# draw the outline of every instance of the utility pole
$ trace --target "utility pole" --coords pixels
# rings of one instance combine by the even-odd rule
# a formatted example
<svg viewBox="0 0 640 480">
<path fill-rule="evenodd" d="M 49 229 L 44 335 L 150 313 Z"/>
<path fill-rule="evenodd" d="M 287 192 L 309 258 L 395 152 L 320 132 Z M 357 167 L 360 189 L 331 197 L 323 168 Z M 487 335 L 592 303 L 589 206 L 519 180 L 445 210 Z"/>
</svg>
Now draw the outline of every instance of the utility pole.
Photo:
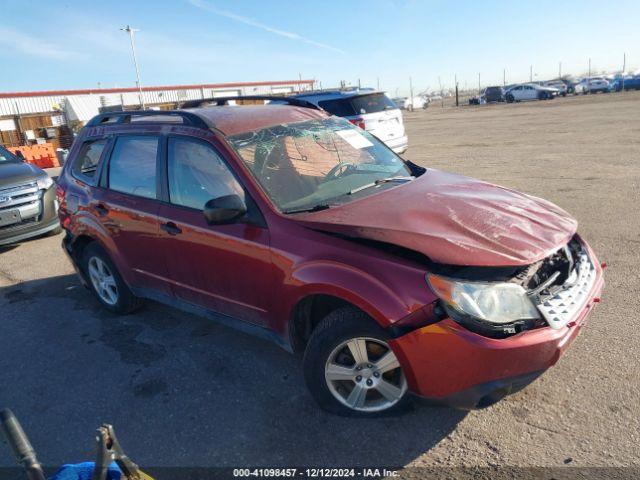
<svg viewBox="0 0 640 480">
<path fill-rule="evenodd" d="M 413 89 L 412 82 L 412 78 L 410 75 L 409 79 L 410 93 L 411 105 L 413 105 Z"/>
<path fill-rule="evenodd" d="M 626 71 L 626 53 L 623 53 L 623 62 L 622 75 L 623 73 L 623 76 Z"/>
<path fill-rule="evenodd" d="M 591 58 L 589 58 L 588 61 L 588 78 L 592 77 L 591 76 Z"/>
<path fill-rule="evenodd" d="M 503 86 L 506 86 L 506 69 L 503 69 Z"/>
<path fill-rule="evenodd" d="M 124 28 L 119 29 L 128 33 L 129 34 L 132 51 L 133 58 L 136 75 L 136 80 L 139 92 L 139 97 L 140 105 L 143 110 L 145 109 L 145 105 L 143 97 L 142 87 L 140 79 L 140 76 L 138 64 L 136 56 L 135 48 L 134 33 L 140 30 L 132 28 L 129 24 Z"/>
<path fill-rule="evenodd" d="M 380 89 L 380 86 L 379 77 L 376 77 L 376 88 L 379 92 Z"/>
<path fill-rule="evenodd" d="M 481 75 L 479 71 L 478 76 L 478 93 L 482 92 L 481 91 Z"/>
<path fill-rule="evenodd" d="M 533 68 L 531 64 L 530 69 L 530 83 L 532 83 L 533 79 Z"/>
<path fill-rule="evenodd" d="M 454 76 L 455 89 L 456 107 L 460 106 L 459 105 L 459 91 L 458 86 L 457 75 Z"/>
<path fill-rule="evenodd" d="M 560 60 L 559 65 L 559 79 L 562 78 L 562 63 Z"/>
</svg>

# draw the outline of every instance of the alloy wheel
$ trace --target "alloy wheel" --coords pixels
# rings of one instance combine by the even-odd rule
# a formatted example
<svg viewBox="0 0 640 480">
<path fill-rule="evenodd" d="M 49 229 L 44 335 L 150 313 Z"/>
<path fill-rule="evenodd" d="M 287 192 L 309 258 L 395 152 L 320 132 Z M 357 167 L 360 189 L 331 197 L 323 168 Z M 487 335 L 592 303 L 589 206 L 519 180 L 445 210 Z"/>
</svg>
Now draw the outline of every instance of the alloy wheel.
<svg viewBox="0 0 640 480">
<path fill-rule="evenodd" d="M 405 395 L 407 388 L 406 380 L 399 362 L 387 343 L 378 339 L 367 337 L 358 337 L 347 340 L 336 347 L 330 355 L 325 366 L 325 378 L 329 389 L 335 398 L 349 408 L 357 411 L 370 412 L 386 410 L 400 401 Z"/>
<path fill-rule="evenodd" d="M 94 289 L 102 301 L 111 306 L 117 305 L 118 299 L 118 290 L 115 277 L 106 263 L 98 257 L 95 256 L 90 258 L 88 265 L 88 273 Z"/>
</svg>

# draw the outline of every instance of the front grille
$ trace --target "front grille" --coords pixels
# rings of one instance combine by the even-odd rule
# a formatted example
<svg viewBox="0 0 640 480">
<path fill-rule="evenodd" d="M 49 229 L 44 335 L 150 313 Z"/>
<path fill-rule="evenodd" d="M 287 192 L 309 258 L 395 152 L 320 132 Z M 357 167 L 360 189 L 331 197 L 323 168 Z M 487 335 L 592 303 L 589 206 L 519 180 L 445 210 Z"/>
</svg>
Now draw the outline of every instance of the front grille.
<svg viewBox="0 0 640 480">
<path fill-rule="evenodd" d="M 0 210 L 12 209 L 24 204 L 33 203 L 31 202 L 39 201 L 40 197 L 37 184 L 35 181 L 30 183 L 16 186 L 8 188 L 0 189 Z"/>
<path fill-rule="evenodd" d="M 16 212 L 20 215 L 17 222 L 6 224 L 0 224 L 0 229 L 4 230 L 23 226 L 37 220 L 40 216 L 42 212 L 41 192 L 38 188 L 36 181 L 0 189 L 0 217 L 3 213 L 11 219 Z"/>
<path fill-rule="evenodd" d="M 551 328 L 558 329 L 563 327 L 576 316 L 586 303 L 596 281 L 596 269 L 584 246 L 580 245 L 580 249 L 575 254 L 575 259 L 573 267 L 565 280 L 562 284 L 533 296 L 533 300 L 540 312 Z"/>
</svg>

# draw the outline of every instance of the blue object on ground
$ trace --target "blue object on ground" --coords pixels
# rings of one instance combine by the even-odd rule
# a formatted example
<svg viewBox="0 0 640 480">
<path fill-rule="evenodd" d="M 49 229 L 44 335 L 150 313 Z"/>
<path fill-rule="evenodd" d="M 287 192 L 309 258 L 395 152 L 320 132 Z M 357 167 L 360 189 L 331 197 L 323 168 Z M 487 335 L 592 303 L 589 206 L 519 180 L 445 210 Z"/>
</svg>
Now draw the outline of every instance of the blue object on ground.
<svg viewBox="0 0 640 480">
<path fill-rule="evenodd" d="M 49 480 L 91 480 L 91 479 L 95 466 L 95 462 L 84 462 L 77 464 L 68 464 L 64 465 L 57 471 L 55 475 L 49 478 Z M 122 475 L 120 469 L 114 461 L 109 467 L 107 474 L 107 480 L 120 480 Z"/>
</svg>

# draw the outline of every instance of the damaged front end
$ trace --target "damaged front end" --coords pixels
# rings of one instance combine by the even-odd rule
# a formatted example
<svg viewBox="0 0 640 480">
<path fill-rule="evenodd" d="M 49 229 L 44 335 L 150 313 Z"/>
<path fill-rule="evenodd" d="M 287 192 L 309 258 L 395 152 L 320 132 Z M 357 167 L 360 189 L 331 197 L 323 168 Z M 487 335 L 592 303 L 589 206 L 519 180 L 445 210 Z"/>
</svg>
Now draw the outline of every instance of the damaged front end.
<svg viewBox="0 0 640 480">
<path fill-rule="evenodd" d="M 565 245 L 549 256 L 531 265 L 511 268 L 436 266 L 427 274 L 427 281 L 440 300 L 449 317 L 473 332 L 491 338 L 505 338 L 523 331 L 548 326 L 554 329 L 559 329 L 569 324 L 586 302 L 596 280 L 596 265 L 588 248 L 576 235 Z"/>
<path fill-rule="evenodd" d="M 433 312 L 439 308 L 446 311 L 438 320 L 428 323 L 393 339 L 390 344 L 403 366 L 411 391 L 418 395 L 463 408 L 482 408 L 524 387 L 557 362 L 578 335 L 587 317 L 599 299 L 603 286 L 602 268 L 589 246 L 576 235 L 569 242 L 544 259 L 526 267 L 504 268 L 430 265 L 428 281 L 439 298 Z"/>
</svg>

